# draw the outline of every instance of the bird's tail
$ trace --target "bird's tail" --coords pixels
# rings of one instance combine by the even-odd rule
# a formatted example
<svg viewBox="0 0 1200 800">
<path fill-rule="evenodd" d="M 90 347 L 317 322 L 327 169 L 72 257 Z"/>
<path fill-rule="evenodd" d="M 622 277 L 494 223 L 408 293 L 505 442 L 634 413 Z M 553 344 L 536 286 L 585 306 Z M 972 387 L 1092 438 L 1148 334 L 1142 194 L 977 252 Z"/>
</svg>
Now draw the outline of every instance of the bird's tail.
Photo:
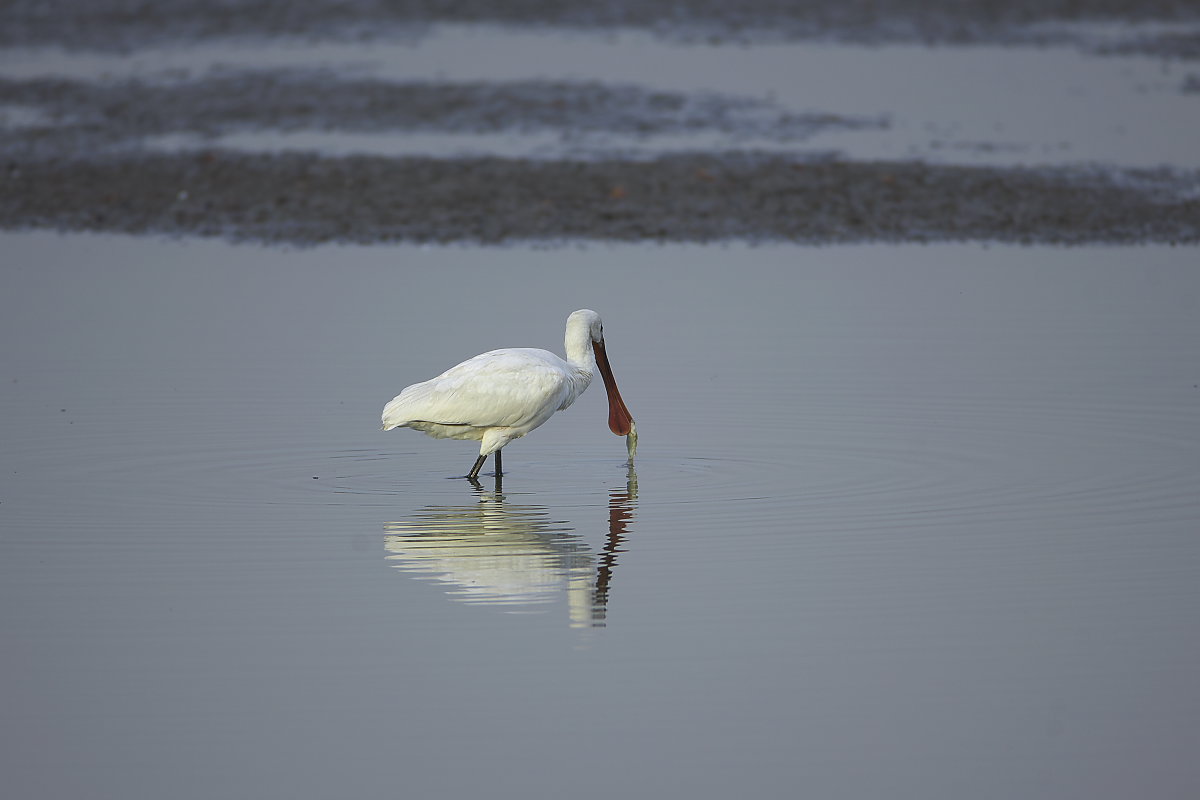
<svg viewBox="0 0 1200 800">
<path fill-rule="evenodd" d="M 400 412 L 399 395 L 385 405 L 382 414 L 382 430 L 385 431 L 404 425 L 408 420 Z"/>
</svg>

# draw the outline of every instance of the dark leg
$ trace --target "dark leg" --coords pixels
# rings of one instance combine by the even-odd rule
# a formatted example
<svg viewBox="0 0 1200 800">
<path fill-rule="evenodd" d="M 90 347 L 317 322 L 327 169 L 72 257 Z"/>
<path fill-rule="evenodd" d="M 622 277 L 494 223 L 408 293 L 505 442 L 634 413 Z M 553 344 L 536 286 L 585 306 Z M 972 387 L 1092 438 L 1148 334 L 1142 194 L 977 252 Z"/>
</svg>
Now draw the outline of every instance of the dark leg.
<svg viewBox="0 0 1200 800">
<path fill-rule="evenodd" d="M 486 456 L 480 455 L 475 462 L 473 467 L 466 477 L 473 480 L 478 478 L 478 474 L 486 459 Z"/>
<path fill-rule="evenodd" d="M 494 456 L 495 477 L 500 478 L 502 475 L 502 467 L 501 450 L 496 450 Z"/>
</svg>

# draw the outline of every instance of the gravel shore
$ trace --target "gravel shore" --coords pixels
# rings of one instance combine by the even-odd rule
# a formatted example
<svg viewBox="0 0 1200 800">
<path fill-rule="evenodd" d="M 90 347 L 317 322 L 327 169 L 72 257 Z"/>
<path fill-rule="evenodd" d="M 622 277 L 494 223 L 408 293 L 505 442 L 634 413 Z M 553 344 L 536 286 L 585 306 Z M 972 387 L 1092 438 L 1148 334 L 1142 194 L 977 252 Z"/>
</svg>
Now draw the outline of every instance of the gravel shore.
<svg viewBox="0 0 1200 800">
<path fill-rule="evenodd" d="M 434 84 L 352 80 L 317 69 L 205 76 L 165 86 L 146 83 L 0 79 L 0 106 L 35 108 L 43 122 L 0 127 L 0 227 L 224 236 L 273 242 L 502 241 L 568 239 L 710 241 L 727 238 L 805 242 L 980 240 L 1076 244 L 1090 242 L 1200 242 L 1200 176 L 1191 171 L 1060 167 L 1036 169 L 939 165 L 904 161 L 856 161 L 750 152 L 680 153 L 637 159 L 611 157 L 559 160 L 318 155 L 314 153 L 238 153 L 214 148 L 168 152 L 138 146 L 146 137 L 179 132 L 211 136 L 246 126 L 285 130 L 501 132 L 572 131 L 653 134 L 703 131 L 738 132 L 779 141 L 801 141 L 820 131 L 888 125 L 885 119 L 795 114 L 760 100 L 714 94 L 697 97 L 596 83 Z M 1195 4 L 1176 2 L 866 2 L 806 4 L 804 14 L 782 2 L 517 3 L 229 0 L 225 2 L 104 0 L 90 3 L 16 2 L 7 4 L 0 45 L 54 45 L 70 49 L 121 49 L 214 36 L 372 36 L 390 29 L 444 20 L 585 27 L 638 26 L 667 35 L 739 36 L 751 31 L 863 41 L 1009 41 L 1035 25 L 1067 20 L 1200 21 Z M 1139 45 L 1178 58 L 1195 44 L 1188 36 L 1162 34 Z"/>
<path fill-rule="evenodd" d="M 361 39 L 393 35 L 397 29 L 443 22 L 562 26 L 590 29 L 628 27 L 651 30 L 665 37 L 700 37 L 716 41 L 741 38 L 832 39 L 860 42 L 917 41 L 928 43 L 1058 40 L 1069 34 L 1054 31 L 1053 23 L 1089 21 L 1117 23 L 1156 22 L 1197 22 L 1200 10 L 1192 0 L 882 0 L 737 0 L 461 0 L 104 0 L 8 0 L 0 27 L 0 46 L 36 44 L 98 49 L 130 49 L 152 43 L 214 37 L 304 36 Z M 1168 47 L 1200 55 L 1200 34 L 1181 37 L 1165 32 L 1146 37 L 1147 52 L 1161 52 Z"/>
</svg>

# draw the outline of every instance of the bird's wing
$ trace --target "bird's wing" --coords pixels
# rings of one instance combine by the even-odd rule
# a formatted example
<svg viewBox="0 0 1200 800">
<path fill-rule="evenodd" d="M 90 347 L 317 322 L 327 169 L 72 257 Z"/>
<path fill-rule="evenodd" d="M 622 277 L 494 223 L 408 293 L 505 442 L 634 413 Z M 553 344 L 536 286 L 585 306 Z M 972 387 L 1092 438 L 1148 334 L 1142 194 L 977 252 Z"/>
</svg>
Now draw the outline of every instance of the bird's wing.
<svg viewBox="0 0 1200 800">
<path fill-rule="evenodd" d="M 543 420 L 557 410 L 569 386 L 569 366 L 551 352 L 533 349 L 503 349 L 482 354 L 455 366 L 431 380 L 408 387 L 384 408 L 385 423 L 390 427 L 417 421 L 478 427 L 519 427 L 539 419 Z"/>
</svg>

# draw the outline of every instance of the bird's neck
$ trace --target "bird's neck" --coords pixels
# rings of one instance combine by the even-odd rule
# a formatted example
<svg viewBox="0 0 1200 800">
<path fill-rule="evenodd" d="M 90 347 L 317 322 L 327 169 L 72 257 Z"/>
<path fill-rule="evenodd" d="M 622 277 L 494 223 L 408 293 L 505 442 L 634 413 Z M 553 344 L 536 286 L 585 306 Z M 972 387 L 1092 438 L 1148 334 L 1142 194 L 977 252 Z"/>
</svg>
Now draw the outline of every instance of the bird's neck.
<svg viewBox="0 0 1200 800">
<path fill-rule="evenodd" d="M 576 370 L 586 373 L 589 380 L 596 370 L 596 362 L 589 332 L 585 329 L 578 330 L 568 330 L 565 339 L 565 350 L 567 362 Z"/>
<path fill-rule="evenodd" d="M 572 369 L 570 398 L 563 404 L 564 408 L 570 405 L 589 386 L 596 371 L 596 360 L 589 333 L 585 330 L 579 331 L 568 330 L 565 342 L 565 348 L 568 366 Z"/>
</svg>

